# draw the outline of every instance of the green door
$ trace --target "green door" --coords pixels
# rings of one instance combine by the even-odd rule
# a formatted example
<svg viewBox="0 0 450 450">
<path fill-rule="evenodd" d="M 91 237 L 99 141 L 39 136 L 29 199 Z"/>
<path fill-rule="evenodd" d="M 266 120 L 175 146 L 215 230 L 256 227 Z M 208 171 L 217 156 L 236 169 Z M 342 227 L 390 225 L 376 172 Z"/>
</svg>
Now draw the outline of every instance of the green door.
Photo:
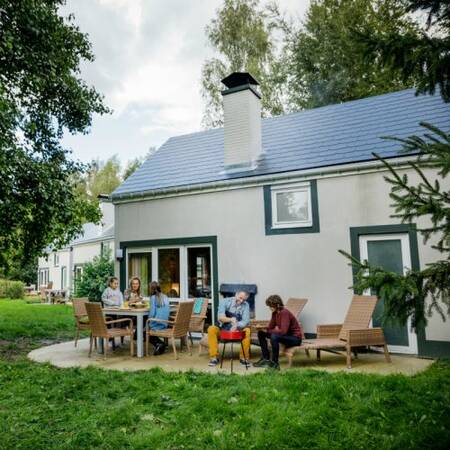
<svg viewBox="0 0 450 450">
<path fill-rule="evenodd" d="M 395 239 L 371 240 L 369 236 L 366 241 L 367 243 L 367 257 L 369 264 L 383 268 L 386 270 L 400 274 L 404 273 L 405 262 L 402 255 L 402 239 Z M 380 298 L 373 316 L 373 327 L 382 327 L 388 344 L 392 346 L 396 346 L 409 347 L 408 329 L 407 326 L 394 325 L 382 325 L 381 318 L 384 306 L 384 299 Z"/>
</svg>

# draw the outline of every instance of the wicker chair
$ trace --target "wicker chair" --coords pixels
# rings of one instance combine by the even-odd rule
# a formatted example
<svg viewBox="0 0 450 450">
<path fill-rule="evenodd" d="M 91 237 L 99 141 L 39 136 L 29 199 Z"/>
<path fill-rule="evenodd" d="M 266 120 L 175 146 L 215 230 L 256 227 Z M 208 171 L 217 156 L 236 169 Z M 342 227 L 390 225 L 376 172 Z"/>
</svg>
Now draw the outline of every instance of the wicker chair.
<svg viewBox="0 0 450 450">
<path fill-rule="evenodd" d="M 77 326 L 74 344 L 76 348 L 80 335 L 80 330 L 91 330 L 89 320 L 86 309 L 85 304 L 89 302 L 89 298 L 73 298 L 72 301 L 74 316 L 76 323 L 76 328 Z"/>
<path fill-rule="evenodd" d="M 379 346 L 384 348 L 384 354 L 387 362 L 391 362 L 390 357 L 385 340 L 382 328 L 369 328 L 370 321 L 378 300 L 376 296 L 362 296 L 354 295 L 343 324 L 317 325 L 317 339 L 305 340 L 301 346 L 288 348 L 286 352 L 289 362 L 289 367 L 291 367 L 293 357 L 296 351 L 301 350 L 317 350 L 317 359 L 320 360 L 320 350 L 329 351 L 336 353 L 335 349 L 346 349 L 347 368 L 352 369 L 351 356 L 352 348 L 357 358 L 356 348 L 364 346 Z"/>
<path fill-rule="evenodd" d="M 145 346 L 147 356 L 149 353 L 149 336 L 155 336 L 167 339 L 171 339 L 172 346 L 176 360 L 179 358 L 176 350 L 175 339 L 180 338 L 181 342 L 188 336 L 194 301 L 180 301 L 177 307 L 176 313 L 173 319 L 166 320 L 150 318 L 146 321 L 146 342 Z M 148 329 L 149 322 L 154 322 L 167 323 L 169 328 L 162 330 L 154 330 Z M 192 354 L 189 339 L 186 339 L 189 353 Z"/>
<path fill-rule="evenodd" d="M 189 337 L 192 347 L 193 345 L 192 332 L 200 332 L 203 338 L 204 334 L 205 321 L 207 317 L 207 313 L 209 302 L 209 298 L 203 298 L 200 312 L 197 314 L 193 313 L 190 320 L 189 329 Z"/>
<path fill-rule="evenodd" d="M 132 319 L 128 318 L 106 321 L 100 303 L 85 303 L 85 307 L 88 315 L 91 331 L 90 342 L 89 357 L 91 356 L 93 340 L 98 337 L 103 339 L 104 347 L 104 357 L 106 360 L 108 343 L 109 339 L 117 337 L 128 336 L 130 337 L 130 353 L 133 357 L 134 349 L 134 343 L 133 338 L 134 332 Z M 117 323 L 128 323 L 130 327 L 124 328 L 108 328 L 107 325 L 114 324 Z"/>
<path fill-rule="evenodd" d="M 43 304 L 44 303 L 48 302 L 47 288 L 45 287 L 40 287 L 39 291 L 40 293 L 40 300 Z"/>
</svg>

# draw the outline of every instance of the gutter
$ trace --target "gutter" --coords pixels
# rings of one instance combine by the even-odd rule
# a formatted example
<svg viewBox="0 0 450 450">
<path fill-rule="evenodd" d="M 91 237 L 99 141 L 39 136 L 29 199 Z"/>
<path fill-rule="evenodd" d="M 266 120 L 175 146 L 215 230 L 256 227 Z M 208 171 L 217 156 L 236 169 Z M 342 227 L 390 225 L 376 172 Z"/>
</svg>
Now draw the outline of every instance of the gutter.
<svg viewBox="0 0 450 450">
<path fill-rule="evenodd" d="M 293 181 L 316 178 L 330 178 L 370 173 L 389 170 L 380 162 L 372 160 L 356 164 L 354 163 L 335 166 L 328 166 L 320 168 L 307 169 L 271 174 L 220 181 L 186 185 L 186 186 L 171 187 L 164 189 L 151 190 L 113 195 L 111 197 L 113 203 L 116 204 L 163 198 L 212 192 L 245 188 L 260 186 L 268 183 L 277 184 Z M 383 158 L 388 159 L 396 158 L 396 162 L 390 162 L 390 165 L 397 168 L 409 168 L 408 162 L 416 159 L 416 155 L 410 155 L 403 157 Z"/>
</svg>

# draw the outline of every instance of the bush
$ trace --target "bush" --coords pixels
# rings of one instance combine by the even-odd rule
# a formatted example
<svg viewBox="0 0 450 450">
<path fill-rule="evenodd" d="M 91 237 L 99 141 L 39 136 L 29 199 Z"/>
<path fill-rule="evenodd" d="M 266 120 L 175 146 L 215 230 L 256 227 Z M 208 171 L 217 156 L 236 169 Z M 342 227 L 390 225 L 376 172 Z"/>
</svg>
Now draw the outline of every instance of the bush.
<svg viewBox="0 0 450 450">
<path fill-rule="evenodd" d="M 84 265 L 83 272 L 79 280 L 76 281 L 75 286 L 75 295 L 78 297 L 87 297 L 92 301 L 100 301 L 103 291 L 106 287 L 108 277 L 114 275 L 114 264 L 111 258 L 111 251 L 105 251 L 102 255 L 93 259 L 93 261 Z"/>
<path fill-rule="evenodd" d="M 0 298 L 20 299 L 24 297 L 24 283 L 20 281 L 4 280 L 0 280 Z"/>
</svg>

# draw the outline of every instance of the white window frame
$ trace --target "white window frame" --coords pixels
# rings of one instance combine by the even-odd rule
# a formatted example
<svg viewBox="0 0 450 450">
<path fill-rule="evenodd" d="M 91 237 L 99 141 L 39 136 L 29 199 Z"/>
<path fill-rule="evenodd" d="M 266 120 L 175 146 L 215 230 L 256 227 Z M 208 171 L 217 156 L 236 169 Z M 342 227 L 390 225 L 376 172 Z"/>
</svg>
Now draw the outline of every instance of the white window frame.
<svg viewBox="0 0 450 450">
<path fill-rule="evenodd" d="M 311 182 L 306 182 L 304 183 L 298 183 L 286 185 L 277 185 L 271 186 L 272 225 L 272 229 L 294 228 L 303 227 L 310 227 L 313 225 L 312 208 Z M 300 192 L 307 192 L 308 198 L 308 221 L 278 221 L 278 216 L 276 196 L 281 193 Z"/>
</svg>

